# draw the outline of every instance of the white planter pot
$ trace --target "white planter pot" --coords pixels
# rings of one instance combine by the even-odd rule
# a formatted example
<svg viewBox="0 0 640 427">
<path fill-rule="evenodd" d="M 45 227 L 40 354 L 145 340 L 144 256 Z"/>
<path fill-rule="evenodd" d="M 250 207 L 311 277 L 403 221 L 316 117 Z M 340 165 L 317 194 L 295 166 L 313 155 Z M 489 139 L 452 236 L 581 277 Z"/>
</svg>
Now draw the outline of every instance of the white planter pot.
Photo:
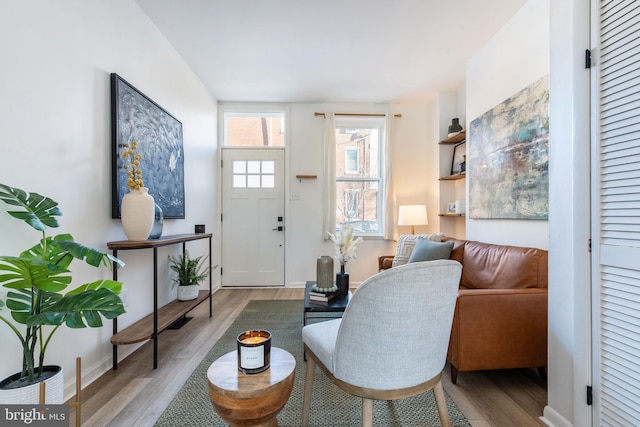
<svg viewBox="0 0 640 427">
<path fill-rule="evenodd" d="M 200 287 L 197 285 L 189 285 L 185 286 L 177 286 L 178 291 L 177 296 L 178 300 L 182 301 L 186 301 L 196 299 L 198 296 Z"/>
<path fill-rule="evenodd" d="M 132 190 L 123 196 L 121 208 L 121 220 L 124 231 L 128 239 L 134 241 L 147 240 L 153 226 L 155 215 L 155 205 L 153 197 L 148 194 L 148 188 L 144 187 L 137 190 Z"/>
<path fill-rule="evenodd" d="M 0 404 L 39 404 L 39 397 L 40 383 L 33 384 L 13 389 L 3 389 L 4 386 L 11 383 L 21 375 L 18 373 L 6 378 L 0 382 Z M 53 376 L 45 380 L 45 404 L 64 404 L 64 385 L 63 370 L 62 366 L 45 365 L 44 369 L 49 372 L 58 371 Z"/>
</svg>

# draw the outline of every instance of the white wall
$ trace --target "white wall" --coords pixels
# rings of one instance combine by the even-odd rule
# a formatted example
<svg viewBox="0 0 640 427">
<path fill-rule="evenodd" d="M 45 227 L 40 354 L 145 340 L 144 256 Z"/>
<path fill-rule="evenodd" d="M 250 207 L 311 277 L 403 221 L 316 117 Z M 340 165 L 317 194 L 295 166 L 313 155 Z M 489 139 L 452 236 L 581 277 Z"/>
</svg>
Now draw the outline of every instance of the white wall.
<svg viewBox="0 0 640 427">
<path fill-rule="evenodd" d="M 336 104 L 302 103 L 290 105 L 289 168 L 289 191 L 299 192 L 300 199 L 288 202 L 289 216 L 287 222 L 287 286 L 303 286 L 306 281 L 315 279 L 316 257 L 334 254 L 333 244 L 329 241 L 323 241 L 322 219 L 323 145 L 324 119 L 320 116 L 314 116 L 314 112 L 361 113 L 399 113 L 403 117 L 394 119 L 394 135 L 392 148 L 394 176 L 398 206 L 402 204 L 424 204 L 428 205 L 429 226 L 416 227 L 416 232 L 437 232 L 437 171 L 432 166 L 434 162 L 432 146 L 433 142 L 427 135 L 427 106 L 420 104 Z M 367 239 L 357 249 L 357 260 L 347 265 L 351 283 L 358 284 L 377 272 L 377 256 L 395 254 L 395 242 L 378 239 Z M 298 174 L 318 175 L 318 179 L 299 181 L 294 177 Z M 411 232 L 407 227 L 401 227 L 399 231 L 403 233 Z"/>
<path fill-rule="evenodd" d="M 79 242 L 106 251 L 106 241 L 126 239 L 119 221 L 110 217 L 111 183 L 110 72 L 116 72 L 180 120 L 183 124 L 185 160 L 186 216 L 185 220 L 165 220 L 164 234 L 192 232 L 194 223 L 206 223 L 209 231 L 217 233 L 213 220 L 217 208 L 214 190 L 216 186 L 216 103 L 195 75 L 132 0 L 101 0 L 89 2 L 77 0 L 26 1 L 12 2 L 10 9 L 0 15 L 0 39 L 3 47 L 0 86 L 0 140 L 3 154 L 0 160 L 0 182 L 29 191 L 41 193 L 58 201 L 64 214 L 59 231 L 72 233 Z M 47 363 L 64 365 L 68 398 L 75 380 L 75 356 L 83 358 L 83 382 L 85 386 L 111 366 L 111 321 L 105 327 L 98 329 L 70 330 L 64 327 L 58 331 L 47 354 Z M 152 307 L 151 252 L 121 253 L 127 265 L 119 274 L 127 289 L 128 313 L 122 316 L 120 325 L 125 326 L 149 313 Z M 5 214 L 6 205 L 2 204 L 0 214 L 0 254 L 14 255 L 34 244 L 39 237 L 36 231 Z M 0 353 L 0 378 L 13 373 L 22 367 L 18 340 L 2 323 L 0 333 L 3 349 Z M 73 263 L 74 285 L 112 276 L 106 268 L 100 271 Z M 175 294 L 167 282 L 166 271 L 161 271 L 161 305 Z M 175 252 L 175 248 L 166 248 L 160 256 Z M 133 349 L 121 346 L 122 355 Z"/>
<path fill-rule="evenodd" d="M 529 0 L 511 19 L 467 64 L 466 81 L 467 130 L 470 122 L 545 75 L 549 74 L 549 0 Z M 502 244 L 543 248 L 548 249 L 548 222 L 539 220 L 475 220 L 467 217 L 466 224 L 467 239 Z"/>
<path fill-rule="evenodd" d="M 586 385 L 591 384 L 590 309 L 590 286 L 588 241 L 589 237 L 589 122 L 589 72 L 584 69 L 584 52 L 589 46 L 589 2 L 578 0 L 552 0 L 550 8 L 550 174 L 550 202 L 549 308 L 549 341 L 548 404 L 544 411 L 544 420 L 554 426 L 591 426 L 591 406 L 586 405 Z"/>
</svg>

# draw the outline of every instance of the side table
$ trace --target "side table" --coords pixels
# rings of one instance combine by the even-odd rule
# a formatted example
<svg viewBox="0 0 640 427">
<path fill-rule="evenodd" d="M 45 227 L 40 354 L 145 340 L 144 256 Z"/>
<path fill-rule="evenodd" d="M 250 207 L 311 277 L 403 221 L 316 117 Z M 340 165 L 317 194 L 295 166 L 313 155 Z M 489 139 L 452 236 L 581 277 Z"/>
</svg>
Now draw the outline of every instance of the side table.
<svg viewBox="0 0 640 427">
<path fill-rule="evenodd" d="M 252 426 L 273 427 L 278 426 L 276 416 L 285 405 L 293 388 L 295 368 L 295 359 L 288 351 L 272 346 L 270 356 L 270 368 L 258 374 L 244 374 L 238 370 L 237 359 L 237 351 L 230 352 L 222 356 L 212 363 L 207 372 L 209 396 L 216 412 L 221 418 L 232 426 Z"/>
<path fill-rule="evenodd" d="M 347 295 L 341 295 L 337 297 L 328 304 L 314 303 L 311 299 L 310 301 L 309 293 L 311 289 L 316 283 L 315 281 L 307 281 L 305 288 L 304 310 L 303 317 L 303 325 L 306 325 L 308 320 L 311 318 L 320 318 L 325 319 L 341 317 L 347 306 L 352 295 L 350 289 Z M 309 313 L 320 313 L 320 315 L 309 317 Z M 330 315 L 329 313 L 334 313 Z"/>
</svg>

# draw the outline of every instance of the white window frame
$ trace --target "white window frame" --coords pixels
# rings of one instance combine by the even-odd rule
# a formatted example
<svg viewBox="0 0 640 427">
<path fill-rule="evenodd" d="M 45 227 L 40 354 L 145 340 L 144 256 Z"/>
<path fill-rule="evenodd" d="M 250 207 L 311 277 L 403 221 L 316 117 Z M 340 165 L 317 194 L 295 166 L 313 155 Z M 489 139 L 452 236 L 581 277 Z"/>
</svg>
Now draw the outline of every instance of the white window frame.
<svg viewBox="0 0 640 427">
<path fill-rule="evenodd" d="M 386 198 L 385 183 L 385 160 L 384 156 L 385 152 L 386 137 L 385 126 L 385 117 L 335 117 L 334 122 L 335 132 L 339 132 L 341 128 L 345 131 L 348 129 L 378 129 L 378 142 L 377 155 L 370 159 L 373 168 L 373 162 L 377 160 L 377 167 L 378 172 L 377 177 L 349 177 L 345 163 L 345 176 L 342 177 L 334 176 L 334 186 L 339 182 L 352 182 L 377 183 L 378 187 L 376 205 L 376 213 L 378 226 L 376 232 L 362 232 L 355 229 L 354 235 L 373 237 L 382 237 L 386 235 L 385 205 Z M 336 231 L 340 228 L 340 224 L 336 223 Z M 358 170 L 359 168 L 359 154 L 358 156 Z M 365 196 L 360 194 L 361 199 Z M 353 147 L 347 147 L 348 150 Z"/>
</svg>

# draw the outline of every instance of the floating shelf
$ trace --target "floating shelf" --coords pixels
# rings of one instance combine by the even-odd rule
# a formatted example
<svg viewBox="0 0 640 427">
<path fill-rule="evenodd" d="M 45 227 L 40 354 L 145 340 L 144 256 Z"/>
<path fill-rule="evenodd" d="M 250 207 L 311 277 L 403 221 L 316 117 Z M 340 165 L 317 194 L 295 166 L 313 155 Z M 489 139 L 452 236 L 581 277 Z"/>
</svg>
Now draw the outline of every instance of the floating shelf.
<svg viewBox="0 0 640 427">
<path fill-rule="evenodd" d="M 455 180 L 459 180 L 464 179 L 466 178 L 466 174 L 453 174 L 455 175 L 451 175 L 439 178 L 440 181 Z"/>
<path fill-rule="evenodd" d="M 453 214 L 448 213 L 444 214 L 438 214 L 438 216 L 445 217 L 463 217 L 466 215 L 464 214 Z"/>
<path fill-rule="evenodd" d="M 446 138 L 438 143 L 438 144 L 443 145 L 447 145 L 456 144 L 462 142 L 466 140 L 466 130 L 463 130 L 451 136 Z"/>
<path fill-rule="evenodd" d="M 302 181 L 304 179 L 317 179 L 317 175 L 296 175 L 296 179 L 299 179 L 297 180 Z"/>
</svg>

